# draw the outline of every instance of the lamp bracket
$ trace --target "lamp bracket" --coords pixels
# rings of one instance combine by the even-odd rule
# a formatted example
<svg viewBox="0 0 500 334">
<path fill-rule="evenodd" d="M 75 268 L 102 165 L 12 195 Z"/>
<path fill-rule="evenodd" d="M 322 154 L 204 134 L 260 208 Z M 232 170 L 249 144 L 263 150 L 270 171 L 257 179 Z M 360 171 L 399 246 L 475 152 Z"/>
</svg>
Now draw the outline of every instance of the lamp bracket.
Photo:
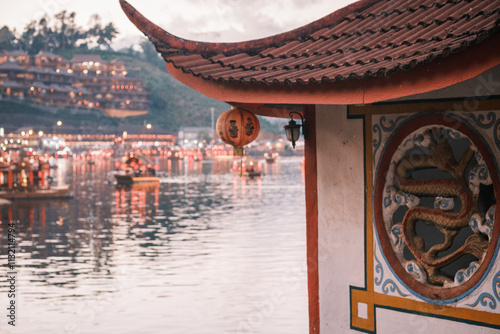
<svg viewBox="0 0 500 334">
<path fill-rule="evenodd" d="M 300 116 L 301 122 L 302 134 L 304 138 L 305 141 L 306 137 L 306 133 L 305 122 L 302 114 L 298 112 L 294 111 L 293 111 L 289 113 L 289 117 L 293 120 L 293 118 L 292 114 L 296 114 Z"/>
</svg>

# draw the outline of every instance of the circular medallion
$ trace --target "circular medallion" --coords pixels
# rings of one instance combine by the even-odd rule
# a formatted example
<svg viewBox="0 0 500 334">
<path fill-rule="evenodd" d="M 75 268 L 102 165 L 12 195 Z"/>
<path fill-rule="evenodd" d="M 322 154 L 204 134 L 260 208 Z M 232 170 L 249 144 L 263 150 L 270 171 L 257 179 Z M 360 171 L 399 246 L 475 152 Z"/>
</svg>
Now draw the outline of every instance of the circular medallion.
<svg viewBox="0 0 500 334">
<path fill-rule="evenodd" d="M 376 227 L 382 250 L 393 271 L 408 288 L 421 297 L 437 302 L 452 301 L 460 298 L 473 289 L 484 276 L 495 254 L 499 231 L 496 205 L 500 191 L 496 166 L 484 141 L 461 119 L 434 115 L 427 115 L 415 118 L 401 126 L 391 137 L 385 147 L 378 166 L 374 194 L 374 210 Z"/>
</svg>

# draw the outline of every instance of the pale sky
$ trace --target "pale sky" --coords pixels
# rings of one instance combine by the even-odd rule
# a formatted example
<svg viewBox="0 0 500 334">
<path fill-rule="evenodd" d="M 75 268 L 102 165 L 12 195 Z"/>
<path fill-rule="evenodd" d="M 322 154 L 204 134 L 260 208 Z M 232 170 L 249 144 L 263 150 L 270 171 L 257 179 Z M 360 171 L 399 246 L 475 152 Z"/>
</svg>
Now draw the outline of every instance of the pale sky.
<svg viewBox="0 0 500 334">
<path fill-rule="evenodd" d="M 153 22 L 171 33 L 183 38 L 202 41 L 231 42 L 241 41 L 265 37 L 296 28 L 320 18 L 355 1 L 351 0 L 129 0 L 127 1 Z M 76 20 L 79 26 L 85 27 L 93 14 L 100 14 L 103 23 L 113 22 L 121 34 L 116 38 L 114 48 L 129 46 L 142 35 L 127 18 L 116 0 L 0 0 L 0 27 L 6 25 L 11 29 L 16 28 L 17 32 L 21 32 L 30 21 L 40 19 L 45 12 L 51 17 L 55 14 L 65 10 L 69 12 L 76 12 Z"/>
</svg>

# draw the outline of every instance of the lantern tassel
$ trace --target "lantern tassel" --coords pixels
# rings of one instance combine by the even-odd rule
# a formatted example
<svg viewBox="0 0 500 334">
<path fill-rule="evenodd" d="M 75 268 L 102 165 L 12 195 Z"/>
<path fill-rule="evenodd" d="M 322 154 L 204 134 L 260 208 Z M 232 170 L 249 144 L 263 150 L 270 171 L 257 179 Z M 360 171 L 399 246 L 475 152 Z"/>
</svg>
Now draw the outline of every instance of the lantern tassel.
<svg viewBox="0 0 500 334">
<path fill-rule="evenodd" d="M 243 164 L 244 148 L 241 146 L 234 146 L 233 149 L 233 156 L 239 156 L 240 158 L 240 178 L 242 177 L 243 169 Z"/>
<path fill-rule="evenodd" d="M 234 146 L 233 149 L 233 156 L 243 156 L 244 154 L 244 148 L 241 146 Z"/>
</svg>

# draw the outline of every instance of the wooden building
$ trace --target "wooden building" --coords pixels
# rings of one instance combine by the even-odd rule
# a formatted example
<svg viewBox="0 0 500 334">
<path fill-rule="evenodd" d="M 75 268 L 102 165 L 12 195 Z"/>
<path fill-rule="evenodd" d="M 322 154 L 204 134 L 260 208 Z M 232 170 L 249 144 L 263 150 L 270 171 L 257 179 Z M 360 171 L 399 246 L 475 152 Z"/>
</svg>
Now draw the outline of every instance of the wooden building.
<svg viewBox="0 0 500 334">
<path fill-rule="evenodd" d="M 105 61 L 98 55 L 75 55 L 71 61 L 49 52 L 42 51 L 34 56 L 29 56 L 23 51 L 6 51 L 0 54 L 0 97 L 14 99 L 25 99 L 43 106 L 61 108 L 70 108 L 80 110 L 97 109 L 111 117 L 122 117 L 137 116 L 147 114 L 150 94 L 140 79 L 129 76 L 124 63 L 116 60 Z"/>
<path fill-rule="evenodd" d="M 0 53 L 0 63 L 9 62 L 15 62 L 24 65 L 29 65 L 30 58 L 26 52 L 24 51 L 16 50 L 12 50 L 14 51 L 4 51 Z"/>
<path fill-rule="evenodd" d="M 411 1 L 361 0 L 300 28 L 270 37 L 238 43 L 206 43 L 187 40 L 172 35 L 149 21 L 125 1 L 121 0 L 122 7 L 129 18 L 153 43 L 166 61 L 166 69 L 181 82 L 211 97 L 265 116 L 288 117 L 291 110 L 304 115 L 306 129 L 305 150 L 307 249 L 310 333 L 349 333 L 353 332 L 384 333 L 497 333 L 500 328 L 500 273 L 499 248 L 500 218 L 495 206 L 500 198 L 499 170 L 500 146 L 500 0 L 417 0 Z"/>
</svg>

